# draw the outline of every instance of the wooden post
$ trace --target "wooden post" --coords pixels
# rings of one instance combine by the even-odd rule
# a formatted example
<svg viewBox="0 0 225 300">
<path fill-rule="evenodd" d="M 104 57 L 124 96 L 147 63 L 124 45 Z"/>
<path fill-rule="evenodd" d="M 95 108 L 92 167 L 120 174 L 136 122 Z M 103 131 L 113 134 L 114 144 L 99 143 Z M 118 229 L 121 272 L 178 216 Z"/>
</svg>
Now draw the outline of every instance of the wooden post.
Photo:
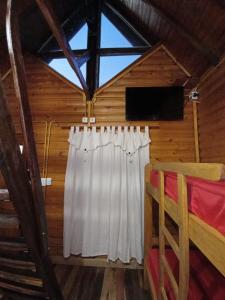
<svg viewBox="0 0 225 300">
<path fill-rule="evenodd" d="M 180 254 L 179 259 L 179 299 L 185 300 L 188 298 L 189 280 L 189 247 L 188 214 L 188 207 L 187 186 L 186 177 L 182 174 L 178 174 L 178 215 L 179 237 L 179 250 Z"/>
<path fill-rule="evenodd" d="M 152 248 L 153 223 L 152 216 L 152 201 L 153 203 L 152 197 L 148 194 L 146 190 L 147 186 L 146 187 L 146 182 L 149 182 L 150 170 L 150 164 L 149 164 L 145 166 L 145 189 L 144 208 L 144 287 L 146 290 L 149 286 L 147 270 L 146 270 L 148 255 L 149 250 Z"/>
<path fill-rule="evenodd" d="M 165 225 L 165 202 L 164 183 L 164 173 L 163 171 L 159 171 L 159 245 L 160 265 L 160 273 L 159 292 L 159 298 L 161 299 L 165 292 L 164 285 L 164 265 L 162 260 L 165 256 L 165 238 L 163 233 L 163 229 Z"/>
<path fill-rule="evenodd" d="M 97 88 L 99 84 L 98 79 L 99 81 L 99 68 L 100 58 L 98 54 L 98 50 L 100 47 L 101 21 L 100 23 L 101 17 L 101 0 L 97 0 L 95 4 L 94 2 L 91 6 L 86 7 L 86 15 L 88 27 L 88 46 L 87 46 L 90 52 L 90 58 L 87 63 L 87 84 L 89 88 L 90 96 L 90 100 L 92 100 L 94 93 Z"/>
<path fill-rule="evenodd" d="M 199 163 L 200 161 L 199 145 L 199 141 L 198 124 L 198 117 L 197 104 L 194 100 L 193 105 L 193 116 L 194 128 L 194 132 L 195 148 L 195 152 L 196 162 Z"/>
</svg>

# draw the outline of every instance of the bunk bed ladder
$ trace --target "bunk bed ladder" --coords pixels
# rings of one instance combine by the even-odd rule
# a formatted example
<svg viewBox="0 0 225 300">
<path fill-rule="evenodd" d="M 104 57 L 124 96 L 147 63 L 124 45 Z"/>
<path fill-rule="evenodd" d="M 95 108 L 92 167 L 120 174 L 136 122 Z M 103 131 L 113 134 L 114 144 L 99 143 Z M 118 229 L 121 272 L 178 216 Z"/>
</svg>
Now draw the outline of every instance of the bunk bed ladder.
<svg viewBox="0 0 225 300">
<path fill-rule="evenodd" d="M 165 219 L 165 202 L 164 179 L 164 172 L 159 170 L 160 185 L 159 194 L 160 192 L 159 211 L 159 240 L 160 262 L 160 286 L 159 295 L 160 299 L 167 299 L 166 291 L 164 287 L 165 275 L 166 273 L 169 280 L 174 293 L 175 298 L 178 300 L 186 300 L 188 296 L 189 272 L 189 246 L 188 223 L 188 213 L 187 190 L 187 185 L 185 176 L 181 174 L 178 174 L 177 182 L 178 184 L 178 197 L 177 222 L 179 230 L 179 240 L 178 244 L 166 226 Z M 179 262 L 179 282 L 177 282 L 165 255 L 165 238 L 176 255 Z"/>
<path fill-rule="evenodd" d="M 2 200 L 10 199 L 14 207 L 15 218 L 18 218 L 19 230 L 15 236 L 7 236 L 8 227 L 5 235 L 0 235 L 0 289 L 4 295 L 8 295 L 10 299 L 21 299 L 25 300 L 32 299 L 43 299 L 62 300 L 61 292 L 56 279 L 49 255 L 48 251 L 45 251 L 46 247 L 42 248 L 40 236 L 42 234 L 46 235 L 46 232 L 40 232 L 39 227 L 35 217 L 35 211 L 34 198 L 31 180 L 18 144 L 16 140 L 16 134 L 8 110 L 0 81 L 0 168 L 6 185 L 8 190 L 4 190 L 0 195 Z"/>
<path fill-rule="evenodd" d="M 3 240 L 4 246 L 15 250 L 13 254 L 7 257 L 1 253 L 3 249 L 0 249 L 0 270 L 5 272 L 0 274 L 0 290 L 11 299 L 21 300 L 37 299 L 35 300 L 43 299 L 62 300 L 63 298 L 54 271 L 49 255 L 48 242 L 47 225 L 44 207 L 44 198 L 41 183 L 40 174 L 34 137 L 32 119 L 27 89 L 26 75 L 19 35 L 18 8 L 17 10 L 18 1 L 11 0 L 7 0 L 6 27 L 8 49 L 12 69 L 15 91 L 20 113 L 20 119 L 24 142 L 25 160 L 22 155 L 16 139 L 16 134 L 9 111 L 6 98 L 3 92 L 3 88 L 0 80 L 0 156 L 1 172 L 8 190 L 9 197 L 14 207 L 19 226 L 19 234 L 16 238 Z M 13 273 L 12 267 L 13 263 L 16 267 Z M 36 278 L 39 281 L 37 286 Z"/>
</svg>

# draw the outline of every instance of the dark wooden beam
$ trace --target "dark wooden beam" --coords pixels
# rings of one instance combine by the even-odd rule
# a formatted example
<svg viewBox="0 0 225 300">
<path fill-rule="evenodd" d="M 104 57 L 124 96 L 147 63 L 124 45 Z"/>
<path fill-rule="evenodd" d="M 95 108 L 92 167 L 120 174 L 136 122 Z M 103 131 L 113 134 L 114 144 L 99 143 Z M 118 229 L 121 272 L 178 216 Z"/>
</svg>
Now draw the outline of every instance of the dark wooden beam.
<svg viewBox="0 0 225 300">
<path fill-rule="evenodd" d="M 89 88 L 90 95 L 90 99 L 92 99 L 93 95 L 99 84 L 99 69 L 100 59 L 97 52 L 100 46 L 101 24 L 101 0 L 97 0 L 96 2 L 88 5 L 87 2 L 85 9 L 86 13 L 86 17 L 88 28 L 88 43 L 87 47 L 90 52 L 90 58 L 87 63 L 87 84 Z"/>
<path fill-rule="evenodd" d="M 144 46 L 142 47 L 123 48 L 102 48 L 98 50 L 98 54 L 101 56 L 118 56 L 135 55 L 141 55 L 143 54 L 151 48 L 152 47 L 146 46 Z"/>
<path fill-rule="evenodd" d="M 152 7 L 156 12 L 159 15 L 171 25 L 173 29 L 174 29 L 180 34 L 197 50 L 203 55 L 205 56 L 210 63 L 214 65 L 218 64 L 219 60 L 219 58 L 214 49 L 212 49 L 201 40 L 198 39 L 193 32 L 191 32 L 185 27 L 172 15 L 161 6 L 154 0 L 141 0 L 143 1 Z"/>
<path fill-rule="evenodd" d="M 211 0 L 211 2 L 215 5 L 219 6 L 221 9 L 225 10 L 225 0 Z"/>
<path fill-rule="evenodd" d="M 61 24 L 61 26 L 67 38 L 67 40 L 70 40 L 82 27 L 85 23 L 82 12 L 82 6 L 80 3 L 76 8 Z M 55 49 L 56 45 L 56 43 L 58 47 L 57 40 L 56 42 L 52 33 L 51 33 L 47 40 L 45 40 L 37 52 L 38 53 L 51 51 Z"/>
<path fill-rule="evenodd" d="M 127 40 L 134 46 L 150 46 L 149 41 L 145 39 L 141 33 L 122 15 L 115 9 L 114 10 L 113 6 L 107 2 L 103 5 L 103 12 L 106 17 L 110 20 Z"/>
<path fill-rule="evenodd" d="M 79 80 L 83 89 L 87 99 L 88 101 L 90 98 L 90 94 L 88 88 L 88 87 L 82 73 L 78 65 L 77 60 L 73 53 L 64 33 L 57 18 L 51 5 L 49 1 L 47 0 L 35 0 L 38 5 L 45 19 L 53 33 L 53 34 L 57 41 L 61 49 L 63 50 L 64 54 Z"/>
<path fill-rule="evenodd" d="M 80 49 L 82 50 L 72 50 L 73 53 L 77 60 L 78 66 L 80 67 L 87 62 L 90 58 L 90 54 L 89 50 L 85 49 Z M 43 52 L 38 55 L 40 58 L 47 62 L 53 59 L 61 58 L 65 58 L 64 52 L 61 50 L 56 51 L 44 52 Z"/>
<path fill-rule="evenodd" d="M 115 0 L 105 0 L 104 3 L 115 15 L 119 15 L 117 16 L 122 19 L 138 34 L 140 34 L 143 39 L 145 40 L 148 45 L 154 45 L 158 43 L 160 41 L 158 37 L 154 33 L 149 30 L 147 30 L 145 26 L 139 21 L 135 14 L 124 5 L 121 1 Z"/>
<path fill-rule="evenodd" d="M 97 54 L 100 56 L 120 56 L 125 55 L 123 56 L 130 55 L 139 55 L 143 54 L 151 48 L 152 47 L 145 46 L 143 47 L 122 48 L 101 48 L 97 50 Z M 65 58 L 63 51 L 52 51 L 50 52 L 46 52 L 40 53 L 40 57 L 45 60 L 49 60 L 57 58 Z M 90 55 L 89 51 L 85 49 L 80 49 L 82 50 L 72 50 L 72 51 L 79 61 L 82 60 L 82 64 L 86 62 L 90 59 Z"/>
<path fill-rule="evenodd" d="M 41 184 L 39 166 L 38 164 L 36 147 L 34 137 L 32 119 L 27 89 L 26 75 L 19 34 L 18 18 L 17 11 L 17 2 L 12 0 L 7 0 L 6 29 L 8 49 L 12 71 L 15 91 L 17 100 L 18 100 L 20 111 L 20 116 L 24 140 L 24 145 L 28 166 L 34 198 L 35 214 L 36 221 L 39 227 L 40 235 L 39 247 L 44 252 L 48 252 L 47 233 L 47 226 L 44 208 L 44 198 Z"/>
</svg>

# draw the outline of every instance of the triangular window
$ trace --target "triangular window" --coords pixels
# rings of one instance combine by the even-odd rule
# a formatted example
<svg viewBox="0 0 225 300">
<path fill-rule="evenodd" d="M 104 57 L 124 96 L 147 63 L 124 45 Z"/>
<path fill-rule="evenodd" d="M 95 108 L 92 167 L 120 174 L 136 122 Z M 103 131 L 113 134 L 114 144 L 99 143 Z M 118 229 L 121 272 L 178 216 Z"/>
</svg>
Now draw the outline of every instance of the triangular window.
<svg viewBox="0 0 225 300">
<path fill-rule="evenodd" d="M 141 56 L 139 55 L 133 55 L 127 56 L 129 55 L 125 56 L 113 56 L 101 57 L 100 60 L 100 73 L 99 84 L 100 86 L 104 84 L 115 76 L 132 63 Z"/>
<path fill-rule="evenodd" d="M 51 60 L 51 61 L 48 65 L 54 70 L 67 79 L 76 85 L 80 87 L 81 87 L 80 81 L 71 67 L 66 58 L 58 58 Z M 85 79 L 86 77 L 86 64 L 85 64 L 81 67 L 81 71 Z"/>
<path fill-rule="evenodd" d="M 132 47 L 132 45 L 130 43 L 120 32 L 109 20 L 104 14 L 102 14 L 101 19 L 101 48 L 114 48 L 119 47 L 117 48 L 124 47 Z"/>
<path fill-rule="evenodd" d="M 89 72 L 89 74 L 97 74 L 96 82 L 98 82 L 98 86 L 101 86 L 111 79 L 136 60 L 143 52 L 147 50 L 149 45 L 137 33 L 132 27 L 126 24 L 123 20 L 117 21 L 105 7 L 101 15 L 100 43 L 100 47 L 96 52 L 97 63 L 99 61 L 99 67 L 93 72 Z M 87 69 L 90 70 L 89 60 L 88 53 L 93 53 L 91 49 L 88 49 L 88 36 L 90 28 L 83 18 L 81 13 L 79 18 L 69 20 L 71 23 L 66 24 L 63 28 L 71 48 L 74 52 L 74 55 L 80 56 L 83 61 L 79 60 L 81 64 L 80 68 L 86 81 L 87 79 Z M 62 51 L 59 49 L 55 40 L 52 38 L 41 48 L 40 53 L 45 61 L 50 67 L 73 83 L 80 87 L 82 87 L 75 73 L 70 66 Z M 142 53 L 137 51 L 134 47 L 140 48 L 143 47 Z"/>
<path fill-rule="evenodd" d="M 70 47 L 73 49 L 71 50 L 82 49 L 86 49 L 87 47 L 87 40 L 88 28 L 86 22 L 82 27 L 69 41 Z"/>
</svg>

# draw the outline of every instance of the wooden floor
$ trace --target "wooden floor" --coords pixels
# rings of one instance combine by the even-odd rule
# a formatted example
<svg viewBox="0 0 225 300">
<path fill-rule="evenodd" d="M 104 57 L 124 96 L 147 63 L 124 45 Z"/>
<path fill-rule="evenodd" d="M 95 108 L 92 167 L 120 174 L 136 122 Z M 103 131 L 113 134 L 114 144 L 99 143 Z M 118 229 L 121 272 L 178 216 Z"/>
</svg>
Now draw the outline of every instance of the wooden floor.
<svg viewBox="0 0 225 300">
<path fill-rule="evenodd" d="M 143 290 L 143 270 L 125 269 L 88 267 L 57 265 L 55 268 L 57 277 L 63 292 L 65 300 L 150 300 L 150 293 Z"/>
</svg>

